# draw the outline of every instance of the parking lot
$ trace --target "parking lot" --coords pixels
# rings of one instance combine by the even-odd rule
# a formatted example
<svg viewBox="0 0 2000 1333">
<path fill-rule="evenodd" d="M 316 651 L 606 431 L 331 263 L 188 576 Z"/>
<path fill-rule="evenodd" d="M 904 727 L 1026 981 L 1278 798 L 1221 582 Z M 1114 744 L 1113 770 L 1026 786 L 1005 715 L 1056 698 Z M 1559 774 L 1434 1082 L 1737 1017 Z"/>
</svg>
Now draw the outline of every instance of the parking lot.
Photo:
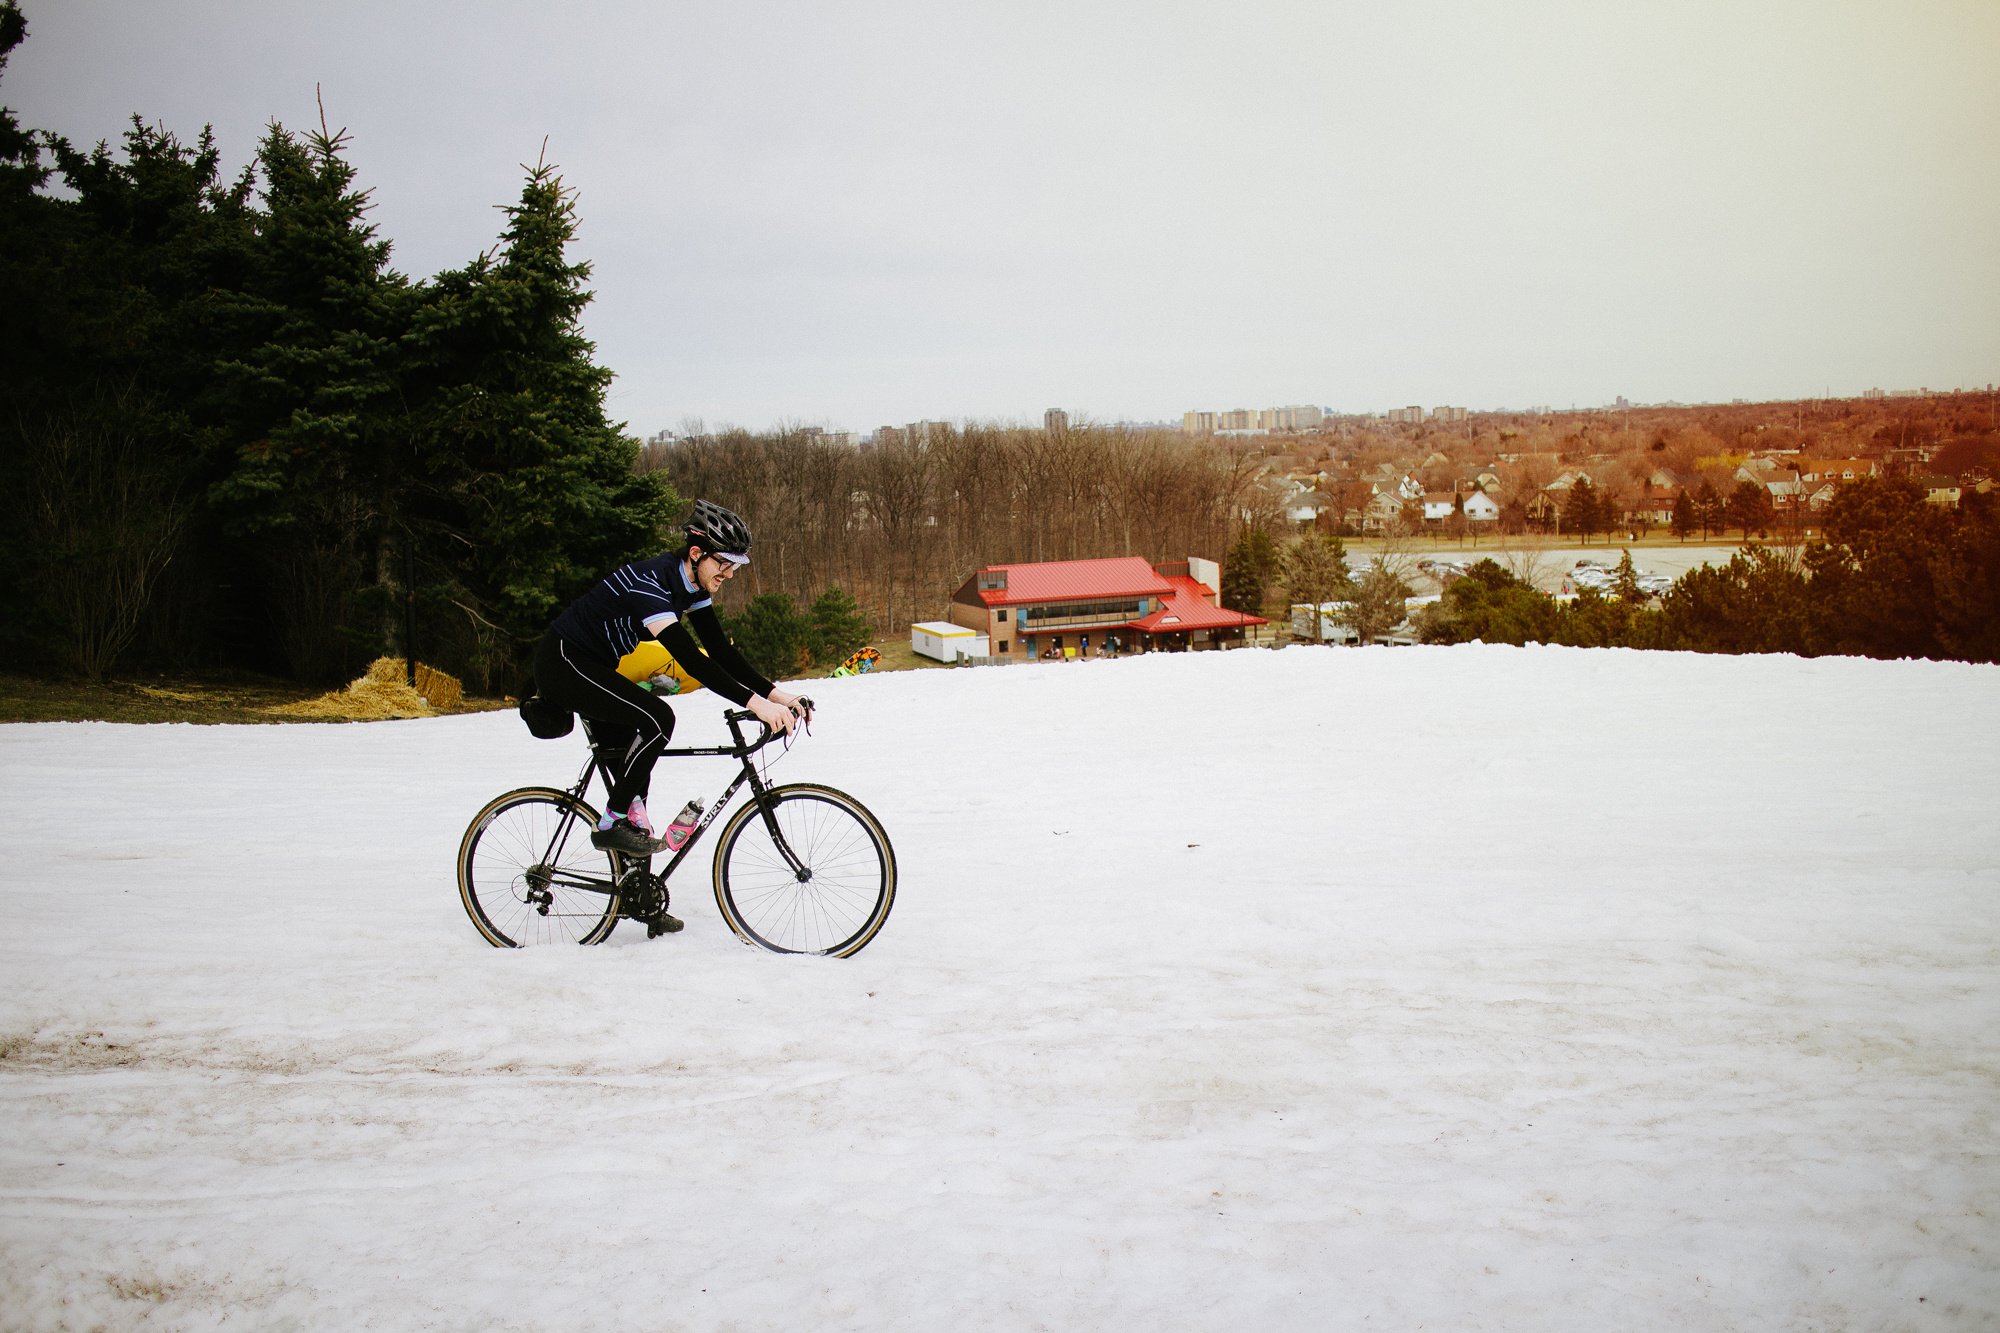
<svg viewBox="0 0 2000 1333">
<path fill-rule="evenodd" d="M 1433 593 L 1480 561 L 1489 559 L 1545 592 L 1558 596 L 1577 593 L 1587 586 L 1608 594 L 1624 548 L 1614 544 L 1552 548 L 1492 546 L 1427 548 L 1409 553 L 1407 577 L 1418 594 Z M 1702 564 L 1725 564 L 1739 547 L 1712 545 L 1644 545 L 1630 548 L 1643 587 L 1656 594 L 1665 592 L 1681 574 Z M 1348 557 L 1357 574 L 1368 566 L 1372 552 L 1352 551 Z"/>
</svg>

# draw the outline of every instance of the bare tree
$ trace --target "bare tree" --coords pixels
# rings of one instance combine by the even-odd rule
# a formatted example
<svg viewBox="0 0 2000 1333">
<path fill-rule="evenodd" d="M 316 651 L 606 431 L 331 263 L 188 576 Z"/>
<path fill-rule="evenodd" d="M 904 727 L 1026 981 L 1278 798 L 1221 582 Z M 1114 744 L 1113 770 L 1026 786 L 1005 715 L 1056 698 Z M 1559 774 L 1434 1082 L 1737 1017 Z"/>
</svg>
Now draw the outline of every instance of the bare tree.
<svg viewBox="0 0 2000 1333">
<path fill-rule="evenodd" d="M 884 548 L 878 564 L 883 621 L 892 627 L 922 618 L 916 612 L 918 571 L 924 561 L 920 543 L 928 540 L 934 519 L 930 504 L 933 463 L 928 443 L 915 437 L 877 444 L 865 457 L 860 479 L 868 515 Z M 912 610 L 905 620 L 898 617 L 898 586 Z"/>
<path fill-rule="evenodd" d="M 1529 586 L 1549 590 L 1544 585 L 1552 580 L 1558 562 L 1550 553 L 1532 542 L 1507 540 L 1494 551 L 1493 558 L 1505 571 L 1517 580 Z"/>
<path fill-rule="evenodd" d="M 1354 596 L 1342 618 L 1355 632 L 1361 643 L 1366 645 L 1403 622 L 1407 615 L 1407 600 L 1411 591 L 1405 579 L 1393 571 L 1379 554 L 1371 560 L 1367 569 L 1356 582 Z"/>
<path fill-rule="evenodd" d="M 147 408 L 133 394 L 107 394 L 90 403 L 17 420 L 18 437 L 22 440 L 20 517 L 29 546 L 46 562 L 39 579 L 68 666 L 92 680 L 101 680 L 133 639 L 158 580 L 177 553 L 194 505 L 159 461 L 159 450 L 142 434 Z"/>
</svg>

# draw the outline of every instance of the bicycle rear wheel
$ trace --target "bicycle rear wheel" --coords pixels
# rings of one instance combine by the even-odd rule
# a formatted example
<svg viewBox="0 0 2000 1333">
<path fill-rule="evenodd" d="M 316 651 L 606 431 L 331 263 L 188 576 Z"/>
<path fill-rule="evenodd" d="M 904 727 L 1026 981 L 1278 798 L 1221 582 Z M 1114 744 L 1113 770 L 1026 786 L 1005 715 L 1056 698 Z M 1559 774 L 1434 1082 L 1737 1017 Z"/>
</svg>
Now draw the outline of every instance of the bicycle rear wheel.
<svg viewBox="0 0 2000 1333">
<path fill-rule="evenodd" d="M 827 786 L 800 783 L 777 786 L 737 810 L 724 829 L 714 860 L 715 896 L 725 922 L 742 939 L 774 952 L 850 957 L 873 939 L 885 922 L 895 899 L 896 865 L 890 841 L 876 818 L 854 798 Z"/>
<path fill-rule="evenodd" d="M 462 839 L 457 866 L 462 903 L 476 928 L 495 947 L 520 947 L 551 943 L 595 944 L 607 937 L 618 923 L 619 897 L 614 887 L 624 868 L 621 856 L 594 848 L 589 838 L 599 816 L 588 804 L 566 792 L 548 788 L 526 788 L 496 796 L 474 819 Z"/>
</svg>

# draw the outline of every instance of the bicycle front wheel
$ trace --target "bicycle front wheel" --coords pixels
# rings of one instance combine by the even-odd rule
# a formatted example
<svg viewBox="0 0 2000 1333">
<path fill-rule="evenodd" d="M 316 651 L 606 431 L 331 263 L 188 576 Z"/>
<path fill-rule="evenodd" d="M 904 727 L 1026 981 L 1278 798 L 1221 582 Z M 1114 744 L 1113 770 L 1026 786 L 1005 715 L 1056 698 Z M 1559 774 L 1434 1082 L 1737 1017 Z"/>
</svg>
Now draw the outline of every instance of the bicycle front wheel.
<svg viewBox="0 0 2000 1333">
<path fill-rule="evenodd" d="M 739 809 L 725 827 L 714 860 L 715 898 L 725 922 L 742 939 L 774 952 L 846 957 L 860 950 L 879 932 L 893 906 L 897 869 L 890 841 L 876 818 L 854 798 L 827 786 L 800 783 L 777 786 Z"/>
<path fill-rule="evenodd" d="M 477 815 L 465 833 L 458 856 L 458 881 L 463 905 L 476 928 L 495 947 L 520 947 L 551 943 L 597 944 L 617 925 L 619 900 L 615 887 L 623 866 L 618 855 L 594 848 L 589 837 L 599 816 L 588 804 L 562 790 L 528 787 L 496 797 Z"/>
</svg>

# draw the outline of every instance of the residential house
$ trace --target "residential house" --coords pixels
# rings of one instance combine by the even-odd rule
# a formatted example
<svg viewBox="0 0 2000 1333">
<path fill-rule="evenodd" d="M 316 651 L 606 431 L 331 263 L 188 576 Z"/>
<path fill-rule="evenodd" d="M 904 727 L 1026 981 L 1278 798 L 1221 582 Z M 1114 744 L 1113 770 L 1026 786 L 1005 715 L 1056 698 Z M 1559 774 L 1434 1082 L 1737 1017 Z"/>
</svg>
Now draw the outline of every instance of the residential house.
<svg viewBox="0 0 2000 1333">
<path fill-rule="evenodd" d="M 1648 481 L 1625 514 L 1625 522 L 1631 524 L 1642 522 L 1659 526 L 1666 526 L 1671 524 L 1679 489 L 1671 484 L 1663 485 Z M 1671 474 L 1655 473 L 1655 477 Z"/>
<path fill-rule="evenodd" d="M 1464 515 L 1468 522 L 1479 523 L 1490 523 L 1497 522 L 1501 513 L 1501 506 L 1490 496 L 1479 489 L 1464 495 L 1462 503 Z"/>
<path fill-rule="evenodd" d="M 1364 533 L 1382 532 L 1393 527 L 1402 521 L 1406 502 L 1400 491 L 1379 491 L 1373 495 L 1363 514 L 1362 527 Z"/>
<path fill-rule="evenodd" d="M 1866 458 L 1825 459 L 1821 460 L 1800 458 L 1797 465 L 1800 480 L 1805 483 L 1849 483 L 1878 475 L 1878 466 L 1875 460 Z"/>
<path fill-rule="evenodd" d="M 1559 521 L 1562 509 L 1562 500 L 1566 492 L 1553 492 L 1545 487 L 1530 497 L 1523 506 L 1524 515 L 1530 522 L 1543 526 L 1551 526 Z"/>
<path fill-rule="evenodd" d="M 1804 501 L 1808 493 L 1807 485 L 1795 476 L 1769 478 L 1763 482 L 1775 513 L 1795 508 Z"/>
<path fill-rule="evenodd" d="M 1920 483 L 1925 489 L 1927 502 L 1947 508 L 1958 508 L 1962 494 L 1962 488 L 1958 479 L 1934 474 L 1920 478 Z"/>
<path fill-rule="evenodd" d="M 1285 519 L 1295 524 L 1310 524 L 1316 521 L 1326 500 L 1314 487 L 1296 478 L 1285 478 L 1282 502 Z"/>
</svg>

